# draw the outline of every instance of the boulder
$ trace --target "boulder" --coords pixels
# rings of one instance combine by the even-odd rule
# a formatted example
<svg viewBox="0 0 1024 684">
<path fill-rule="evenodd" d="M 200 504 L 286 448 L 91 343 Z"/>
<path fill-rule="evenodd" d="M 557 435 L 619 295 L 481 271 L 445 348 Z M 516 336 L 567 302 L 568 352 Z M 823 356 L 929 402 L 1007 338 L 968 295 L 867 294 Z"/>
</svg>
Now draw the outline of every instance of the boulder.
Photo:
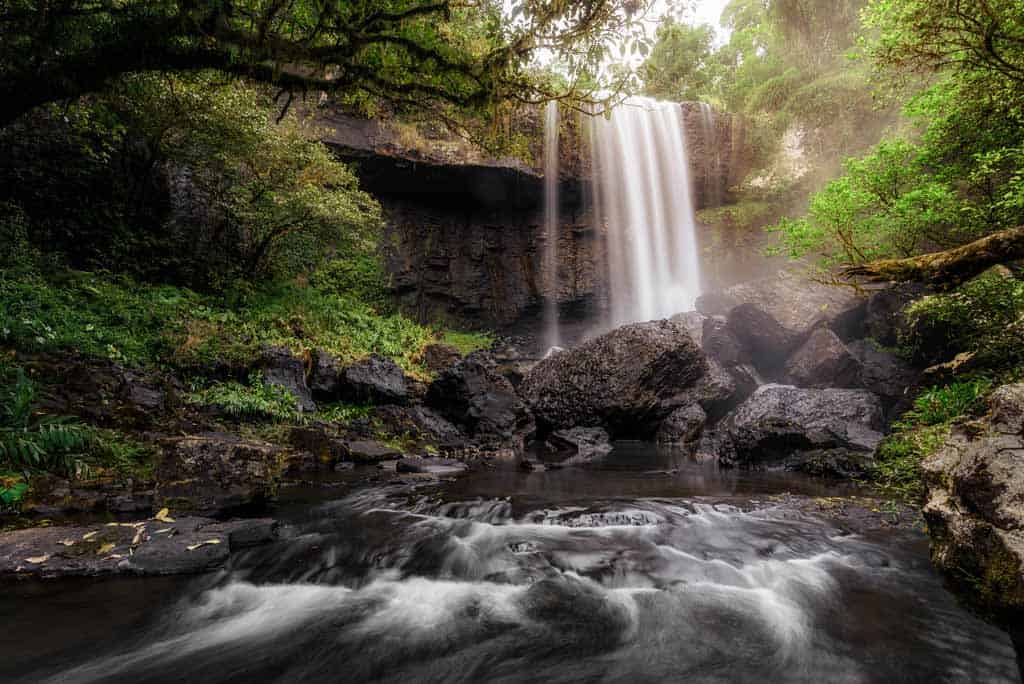
<svg viewBox="0 0 1024 684">
<path fill-rule="evenodd" d="M 441 373 L 449 369 L 462 358 L 461 353 L 454 346 L 442 343 L 433 343 L 423 348 L 420 360 L 421 364 L 429 371 L 433 373 Z"/>
<path fill-rule="evenodd" d="M 858 453 L 868 460 L 883 437 L 884 423 L 881 404 L 876 396 L 864 390 L 836 389 L 805 389 L 775 384 L 763 385 L 720 424 L 716 436 L 716 452 L 722 465 L 772 465 L 799 468 L 810 459 L 820 459 L 830 453 L 840 453 L 845 458 Z"/>
<path fill-rule="evenodd" d="M 863 300 L 851 289 L 822 284 L 791 273 L 781 272 L 775 276 L 742 283 L 722 290 L 701 295 L 696 302 L 696 310 L 706 315 L 727 315 L 733 308 L 746 304 L 751 304 L 767 313 L 784 327 L 798 333 L 805 333 L 824 322 L 831 328 L 836 320 L 843 320 L 842 327 L 854 326 Z"/>
<path fill-rule="evenodd" d="M 698 346 L 703 346 L 703 335 L 706 328 L 709 317 L 696 311 L 691 311 L 674 315 L 669 320 L 679 323 L 684 326 Z"/>
<path fill-rule="evenodd" d="M 544 428 L 605 427 L 613 437 L 650 436 L 663 419 L 676 408 L 696 402 L 709 368 L 705 356 L 681 323 L 664 320 L 623 326 L 571 349 L 548 357 L 539 363 L 529 372 L 519 389 Z"/>
<path fill-rule="evenodd" d="M 549 435 L 546 444 L 547 448 L 553 451 L 564 452 L 570 452 L 575 455 L 585 457 L 602 456 L 612 451 L 612 447 L 608 433 L 601 428 L 576 427 L 564 430 L 558 430 Z"/>
<path fill-rule="evenodd" d="M 280 475 L 285 462 L 285 450 L 272 444 L 243 439 L 227 434 L 208 434 L 165 439 L 155 469 L 154 508 L 166 507 L 207 515 L 219 515 L 241 507 L 262 505 L 275 496 Z"/>
<path fill-rule="evenodd" d="M 673 444 L 693 444 L 699 441 L 708 418 L 703 409 L 696 403 L 674 410 L 662 423 L 657 432 L 656 441 L 660 443 Z"/>
<path fill-rule="evenodd" d="M 911 302 L 927 294 L 927 289 L 922 285 L 914 283 L 906 283 L 879 290 L 869 296 L 866 303 L 864 329 L 865 335 L 885 347 L 895 347 L 899 342 L 899 334 L 906 329 L 908 325 L 904 310 Z"/>
<path fill-rule="evenodd" d="M 908 406 L 910 402 L 911 391 L 918 383 L 920 373 L 893 352 L 880 348 L 873 340 L 857 340 L 846 345 L 860 365 L 859 381 L 861 386 L 880 396 L 891 414 L 893 409 Z"/>
<path fill-rule="evenodd" d="M 356 403 L 391 404 L 405 404 L 409 398 L 409 390 L 406 377 L 401 368 L 392 360 L 374 354 L 345 368 L 341 375 L 341 383 L 342 399 Z"/>
<path fill-rule="evenodd" d="M 349 440 L 341 443 L 341 454 L 343 459 L 360 464 L 372 464 L 384 461 L 396 460 L 402 457 L 402 451 L 396 448 L 375 440 Z"/>
<path fill-rule="evenodd" d="M 1002 386 L 992 394 L 989 414 L 979 420 L 956 425 L 941 448 L 924 460 L 922 467 L 928 491 L 928 499 L 923 511 L 931 541 L 932 561 L 971 603 L 1008 625 L 1020 625 L 1024 619 L 1024 384 Z"/>
<path fill-rule="evenodd" d="M 532 418 L 525 404 L 520 400 L 510 382 L 496 370 L 494 362 L 489 353 L 480 350 L 471 354 L 437 377 L 429 387 L 425 400 L 426 405 L 433 409 L 475 438 L 489 441 L 518 442 L 526 435 L 532 432 Z"/>
<path fill-rule="evenodd" d="M 726 317 L 722 316 L 705 317 L 700 338 L 702 348 L 709 358 L 715 360 L 725 367 L 745 364 L 750 362 L 749 354 L 745 350 L 741 342 L 729 328 Z"/>
<path fill-rule="evenodd" d="M 731 309 L 727 317 L 727 329 L 740 343 L 752 360 L 753 364 L 763 373 L 774 374 L 783 366 L 788 358 L 802 343 L 806 338 L 801 333 L 783 326 L 770 314 L 753 304 L 744 304 Z"/>
<path fill-rule="evenodd" d="M 311 365 L 307 384 L 315 398 L 329 402 L 338 401 L 341 397 L 342 388 L 341 375 L 343 370 L 342 365 L 338 359 L 330 353 L 323 350 L 314 350 L 311 354 Z"/>
<path fill-rule="evenodd" d="M 296 397 L 298 409 L 303 412 L 316 412 L 316 405 L 313 400 L 311 391 L 306 383 L 305 368 L 302 360 L 292 355 L 291 351 L 284 347 L 270 346 L 265 346 L 261 351 L 259 366 L 264 383 L 283 387 Z"/>
<path fill-rule="evenodd" d="M 842 341 L 833 331 L 827 328 L 819 328 L 814 330 L 805 343 L 789 357 L 785 367 L 785 375 L 791 383 L 799 387 L 820 388 L 852 388 L 860 385 L 861 365 Z"/>
</svg>

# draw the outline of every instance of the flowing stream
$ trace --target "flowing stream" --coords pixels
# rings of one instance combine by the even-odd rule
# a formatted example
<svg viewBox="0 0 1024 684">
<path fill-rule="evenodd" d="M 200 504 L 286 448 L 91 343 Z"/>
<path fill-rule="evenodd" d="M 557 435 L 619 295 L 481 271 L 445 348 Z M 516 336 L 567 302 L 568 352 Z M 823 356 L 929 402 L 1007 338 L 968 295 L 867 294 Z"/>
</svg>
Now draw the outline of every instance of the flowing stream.
<svg viewBox="0 0 1024 684">
<path fill-rule="evenodd" d="M 632 98 L 614 109 L 609 119 L 598 116 L 591 119 L 594 208 L 596 223 L 605 226 L 611 325 L 617 326 L 625 323 L 663 318 L 692 309 L 699 292 L 700 277 L 690 170 L 682 111 L 680 104 L 642 98 Z"/>
<path fill-rule="evenodd" d="M 459 478 L 451 483 L 385 484 L 326 501 L 297 500 L 281 506 L 282 540 L 234 556 L 227 571 L 194 579 L 160 579 L 20 585 L 0 598 L 0 613 L 8 628 L 0 639 L 0 681 L 42 682 L 807 682 L 858 683 L 1019 682 L 1016 659 L 1009 637 L 961 609 L 933 572 L 923 534 L 903 528 L 861 533 L 786 503 L 781 491 L 807 495 L 848 494 L 796 475 L 721 470 L 651 446 L 621 444 L 607 457 L 556 470 L 526 473 L 507 462 Z M 31 600 L 33 611 L 10 614 Z"/>
</svg>

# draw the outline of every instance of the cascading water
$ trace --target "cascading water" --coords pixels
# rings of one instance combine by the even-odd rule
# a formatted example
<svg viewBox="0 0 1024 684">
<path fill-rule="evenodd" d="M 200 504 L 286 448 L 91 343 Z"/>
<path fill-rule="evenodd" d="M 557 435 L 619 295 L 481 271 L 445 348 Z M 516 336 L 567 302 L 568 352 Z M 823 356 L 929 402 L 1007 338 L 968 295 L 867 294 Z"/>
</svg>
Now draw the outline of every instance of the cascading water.
<svg viewBox="0 0 1024 684">
<path fill-rule="evenodd" d="M 596 224 L 605 226 L 612 325 L 667 317 L 692 308 L 699 293 L 699 263 L 695 233 L 695 220 L 682 110 L 679 104 L 643 98 L 631 98 L 612 112 L 610 118 L 592 117 L 593 194 Z"/>
<path fill-rule="evenodd" d="M 548 350 L 560 345 L 560 334 L 558 312 L 558 221 L 559 131 L 559 113 L 557 101 L 549 101 L 545 113 L 544 164 L 544 210 L 545 244 L 543 269 L 545 292 L 545 345 Z"/>
<path fill-rule="evenodd" d="M 713 110 L 711 106 L 705 103 L 699 103 L 701 116 L 702 134 L 704 149 L 708 162 L 705 169 L 706 187 L 709 193 L 708 202 L 709 206 L 718 206 L 722 205 L 721 188 L 721 152 L 718 141 L 718 134 Z"/>
</svg>

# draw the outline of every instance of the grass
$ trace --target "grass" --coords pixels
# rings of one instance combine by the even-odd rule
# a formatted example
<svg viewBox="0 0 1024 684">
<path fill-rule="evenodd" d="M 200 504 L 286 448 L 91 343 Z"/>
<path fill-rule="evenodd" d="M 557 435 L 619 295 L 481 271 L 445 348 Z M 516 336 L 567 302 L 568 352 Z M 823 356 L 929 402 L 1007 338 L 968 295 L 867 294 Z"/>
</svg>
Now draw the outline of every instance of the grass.
<svg viewBox="0 0 1024 684">
<path fill-rule="evenodd" d="M 15 278 L 0 272 L 0 344 L 26 351 L 75 351 L 139 366 L 153 365 L 201 376 L 216 367 L 248 368 L 263 344 L 281 345 L 299 354 L 319 347 L 347 362 L 375 353 L 392 358 L 410 374 L 426 377 L 428 372 L 417 363 L 423 347 L 444 338 L 465 353 L 491 344 L 488 335 L 444 332 L 416 322 L 378 303 L 367 303 L 368 292 L 338 293 L 338 277 L 313 279 L 322 285 L 281 284 L 255 292 L 210 297 L 177 287 L 140 283 L 123 276 L 64 270 L 43 275 L 19 273 Z M 364 271 L 339 269 L 346 276 Z"/>
<path fill-rule="evenodd" d="M 233 418 L 244 420 L 264 420 L 280 422 L 299 419 L 299 414 L 296 397 L 284 387 L 263 383 L 258 370 L 250 375 L 248 384 L 233 382 L 216 382 L 204 388 L 195 389 L 187 395 L 187 400 L 196 405 L 214 408 Z"/>
<path fill-rule="evenodd" d="M 993 388 L 993 383 L 986 377 L 929 388 L 916 398 L 912 407 L 893 425 L 894 431 L 879 446 L 870 476 L 871 480 L 884 490 L 909 500 L 920 501 L 926 492 L 921 466 L 922 462 L 940 448 L 949 434 L 952 423 L 959 418 L 977 411 L 984 404 L 984 400 Z"/>
</svg>

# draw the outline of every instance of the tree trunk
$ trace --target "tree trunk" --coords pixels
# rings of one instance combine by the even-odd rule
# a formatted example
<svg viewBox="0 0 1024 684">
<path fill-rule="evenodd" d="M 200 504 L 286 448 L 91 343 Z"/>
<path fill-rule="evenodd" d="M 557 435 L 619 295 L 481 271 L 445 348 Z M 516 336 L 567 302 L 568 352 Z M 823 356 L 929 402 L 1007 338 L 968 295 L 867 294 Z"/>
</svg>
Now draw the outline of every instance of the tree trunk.
<svg viewBox="0 0 1024 684">
<path fill-rule="evenodd" d="M 957 248 L 903 259 L 885 259 L 846 268 L 841 271 L 841 276 L 846 279 L 863 278 L 870 282 L 902 281 L 914 281 L 932 285 L 941 289 L 951 289 L 998 264 L 1024 259 L 1024 225 L 997 232 Z"/>
</svg>

